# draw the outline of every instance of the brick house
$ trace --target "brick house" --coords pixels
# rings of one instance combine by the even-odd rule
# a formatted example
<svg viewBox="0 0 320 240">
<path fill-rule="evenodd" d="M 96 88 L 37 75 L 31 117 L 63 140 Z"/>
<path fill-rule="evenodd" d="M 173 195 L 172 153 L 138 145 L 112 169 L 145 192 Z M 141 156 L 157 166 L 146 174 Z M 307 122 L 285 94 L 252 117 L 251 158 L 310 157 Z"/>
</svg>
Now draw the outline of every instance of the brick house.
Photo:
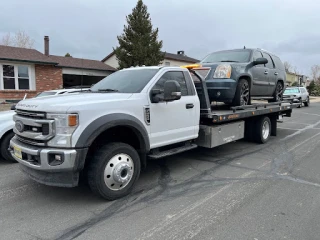
<svg viewBox="0 0 320 240">
<path fill-rule="evenodd" d="M 30 49 L 6 46 L 0 45 L 0 99 L 8 100 L 15 99 L 22 99 L 27 92 L 29 98 L 42 91 L 56 89 L 78 85 L 92 85 L 113 72 L 117 70 L 116 69 L 99 61 L 95 60 L 84 59 L 51 55 L 49 53 L 49 37 L 45 36 L 44 41 L 44 54 L 34 49 Z"/>
<path fill-rule="evenodd" d="M 177 54 L 171 53 L 163 52 L 165 55 L 164 60 L 158 65 L 163 66 L 179 66 L 183 65 L 196 63 L 200 61 L 200 60 L 186 56 L 184 51 L 177 51 Z M 114 68 L 118 68 L 118 61 L 116 57 L 114 52 L 112 52 L 109 54 L 101 61 L 108 65 Z"/>
</svg>

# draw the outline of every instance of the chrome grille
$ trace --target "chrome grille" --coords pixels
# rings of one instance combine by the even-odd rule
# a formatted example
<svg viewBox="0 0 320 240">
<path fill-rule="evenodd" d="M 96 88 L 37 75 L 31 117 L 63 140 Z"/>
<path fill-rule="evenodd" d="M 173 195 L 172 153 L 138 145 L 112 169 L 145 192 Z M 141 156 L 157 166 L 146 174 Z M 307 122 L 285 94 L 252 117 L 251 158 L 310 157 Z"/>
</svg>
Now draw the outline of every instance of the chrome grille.
<svg viewBox="0 0 320 240">
<path fill-rule="evenodd" d="M 47 141 L 51 140 L 55 134 L 54 120 L 46 119 L 46 113 L 40 112 L 29 111 L 21 110 L 16 110 L 16 114 L 12 117 L 15 122 L 15 125 L 13 130 L 17 137 L 20 141 L 28 144 L 40 146 L 45 146 Z"/>
</svg>

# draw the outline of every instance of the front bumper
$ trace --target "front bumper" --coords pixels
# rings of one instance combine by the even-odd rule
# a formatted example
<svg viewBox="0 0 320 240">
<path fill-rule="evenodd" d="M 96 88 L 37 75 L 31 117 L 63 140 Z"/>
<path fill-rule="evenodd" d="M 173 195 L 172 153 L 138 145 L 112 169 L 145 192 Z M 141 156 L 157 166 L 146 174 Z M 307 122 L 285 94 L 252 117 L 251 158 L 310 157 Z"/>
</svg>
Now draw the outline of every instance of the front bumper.
<svg viewBox="0 0 320 240">
<path fill-rule="evenodd" d="M 21 164 L 21 169 L 31 178 L 39 182 L 47 185 L 56 186 L 61 186 L 68 187 L 77 186 L 79 177 L 80 170 L 82 170 L 85 158 L 87 153 L 87 149 L 66 149 L 46 148 L 42 148 L 29 145 L 23 143 L 17 140 L 15 136 L 10 140 L 10 145 L 9 149 L 13 158 Z M 57 155 L 57 154 L 61 156 L 62 161 L 61 164 L 54 163 L 50 160 L 52 160 L 52 155 Z"/>
<path fill-rule="evenodd" d="M 233 100 L 235 93 L 237 85 L 237 81 L 233 79 L 208 79 L 207 81 L 206 79 L 206 84 L 208 91 L 210 101 L 226 102 L 230 102 Z M 201 87 L 199 83 L 197 83 L 196 86 L 197 89 L 201 89 Z"/>
<path fill-rule="evenodd" d="M 283 95 L 283 99 L 284 101 L 288 101 L 294 103 L 299 103 L 301 101 L 299 96 L 295 97 L 290 95 Z"/>
</svg>

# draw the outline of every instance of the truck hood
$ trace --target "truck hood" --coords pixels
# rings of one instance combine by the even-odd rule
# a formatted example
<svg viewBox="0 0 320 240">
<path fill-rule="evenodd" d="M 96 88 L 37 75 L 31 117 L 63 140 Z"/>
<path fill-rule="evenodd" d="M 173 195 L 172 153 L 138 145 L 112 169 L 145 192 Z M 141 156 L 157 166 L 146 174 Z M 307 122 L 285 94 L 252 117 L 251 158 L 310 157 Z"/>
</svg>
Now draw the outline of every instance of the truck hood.
<svg viewBox="0 0 320 240">
<path fill-rule="evenodd" d="M 129 93 L 76 93 L 74 94 L 62 95 L 54 96 L 50 97 L 50 96 L 43 98 L 33 98 L 20 101 L 16 106 L 16 109 L 23 110 L 33 111 L 54 112 L 67 112 L 70 107 L 76 106 L 95 103 L 100 103 L 115 102 L 125 100 L 129 98 L 133 94 Z"/>
</svg>

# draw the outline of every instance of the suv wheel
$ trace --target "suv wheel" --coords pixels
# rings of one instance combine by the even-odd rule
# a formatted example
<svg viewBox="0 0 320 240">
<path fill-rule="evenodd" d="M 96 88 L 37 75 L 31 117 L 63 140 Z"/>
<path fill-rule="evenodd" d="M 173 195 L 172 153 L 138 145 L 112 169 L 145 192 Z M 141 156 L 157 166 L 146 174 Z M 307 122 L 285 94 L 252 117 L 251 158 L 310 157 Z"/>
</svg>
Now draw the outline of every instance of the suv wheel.
<svg viewBox="0 0 320 240">
<path fill-rule="evenodd" d="M 283 100 L 283 87 L 282 83 L 278 81 L 274 92 L 272 97 L 274 98 L 270 101 L 273 102 L 278 102 Z"/>
<path fill-rule="evenodd" d="M 136 150 L 128 144 L 117 142 L 119 143 L 111 143 L 107 144 L 93 154 L 93 158 L 88 161 L 90 161 L 88 171 L 88 182 L 91 189 L 94 193 L 108 200 L 114 200 L 128 195 L 131 191 L 140 174 L 140 158 Z"/>
<path fill-rule="evenodd" d="M 250 89 L 248 81 L 245 79 L 240 79 L 238 83 L 236 91 L 232 104 L 234 106 L 240 106 L 249 105 L 250 103 Z"/>
<path fill-rule="evenodd" d="M 304 101 L 304 106 L 308 107 L 310 104 L 310 98 L 308 97 L 306 101 L 305 103 Z"/>
</svg>

